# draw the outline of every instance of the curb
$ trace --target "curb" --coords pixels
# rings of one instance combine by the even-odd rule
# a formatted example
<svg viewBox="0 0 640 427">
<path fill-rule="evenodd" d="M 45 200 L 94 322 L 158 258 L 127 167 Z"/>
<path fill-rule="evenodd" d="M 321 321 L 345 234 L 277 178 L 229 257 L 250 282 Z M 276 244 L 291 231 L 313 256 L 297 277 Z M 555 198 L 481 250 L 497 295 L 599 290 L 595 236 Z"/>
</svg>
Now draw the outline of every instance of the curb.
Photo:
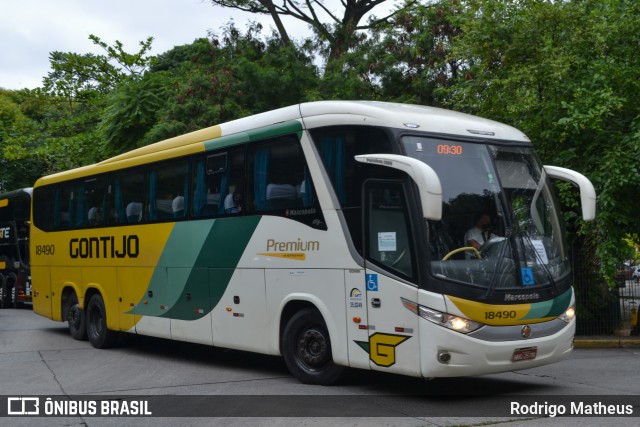
<svg viewBox="0 0 640 427">
<path fill-rule="evenodd" d="M 611 338 L 599 339 L 575 339 L 574 344 L 574 348 L 640 348 L 640 339 L 619 338 L 615 338 Z"/>
</svg>

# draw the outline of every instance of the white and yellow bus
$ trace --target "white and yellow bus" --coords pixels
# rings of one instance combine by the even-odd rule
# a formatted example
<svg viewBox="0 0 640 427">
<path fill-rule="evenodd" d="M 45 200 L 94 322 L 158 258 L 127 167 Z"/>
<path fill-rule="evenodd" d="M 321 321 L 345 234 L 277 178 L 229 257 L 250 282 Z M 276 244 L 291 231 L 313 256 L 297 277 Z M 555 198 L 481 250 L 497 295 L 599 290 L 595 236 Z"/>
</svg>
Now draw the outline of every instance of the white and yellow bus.
<svg viewBox="0 0 640 427">
<path fill-rule="evenodd" d="M 122 332 L 133 333 L 282 356 L 294 376 L 307 383 L 329 384 L 337 380 L 345 366 L 421 377 L 466 376 L 525 369 L 561 360 L 571 351 L 575 328 L 574 294 L 562 223 L 549 178 L 571 181 L 580 188 L 584 220 L 595 217 L 595 192 L 589 180 L 572 170 L 541 165 L 528 138 L 513 127 L 471 116 L 430 107 L 370 102 L 327 101 L 301 104 L 248 117 L 149 145 L 93 165 L 41 178 L 34 186 L 31 253 L 35 312 L 49 318 L 67 322 L 74 339 L 86 339 L 97 349 L 114 345 Z M 465 236 L 480 213 L 483 217 L 481 248 Z"/>
</svg>

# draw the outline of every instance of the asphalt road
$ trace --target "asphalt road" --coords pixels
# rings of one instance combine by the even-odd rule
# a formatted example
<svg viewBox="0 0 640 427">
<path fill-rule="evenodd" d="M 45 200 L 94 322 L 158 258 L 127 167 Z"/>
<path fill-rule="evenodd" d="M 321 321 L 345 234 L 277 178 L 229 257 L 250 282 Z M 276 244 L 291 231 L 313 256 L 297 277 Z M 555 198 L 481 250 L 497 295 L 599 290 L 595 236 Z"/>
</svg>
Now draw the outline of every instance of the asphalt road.
<svg viewBox="0 0 640 427">
<path fill-rule="evenodd" d="M 327 387 L 302 384 L 290 376 L 281 358 L 131 335 L 122 346 L 108 350 L 95 350 L 88 342 L 72 340 L 65 325 L 43 318 L 26 309 L 0 309 L 0 415 L 17 410 L 15 397 L 38 397 L 40 414 L 51 397 L 48 408 L 64 416 L 13 416 L 0 419 L 0 424 L 14 426 L 188 426 L 213 425 L 236 426 L 411 426 L 469 425 L 534 426 L 540 425 L 611 426 L 639 425 L 640 421 L 640 349 L 611 348 L 605 349 L 576 349 L 570 358 L 557 364 L 529 370 L 481 377 L 425 380 L 357 370 L 350 371 L 341 385 Z M 609 405 L 633 412 L 633 417 L 600 417 Z M 549 416 L 565 407 L 567 414 L 573 411 L 572 405 L 593 413 L 583 417 Z M 120 417 L 100 417 L 101 404 L 124 415 Z M 548 417 L 540 418 L 530 414 L 512 414 L 514 402 L 522 411 L 535 410 Z M 138 410 L 152 415 L 132 416 Z M 79 415 L 65 415 L 75 409 Z"/>
</svg>

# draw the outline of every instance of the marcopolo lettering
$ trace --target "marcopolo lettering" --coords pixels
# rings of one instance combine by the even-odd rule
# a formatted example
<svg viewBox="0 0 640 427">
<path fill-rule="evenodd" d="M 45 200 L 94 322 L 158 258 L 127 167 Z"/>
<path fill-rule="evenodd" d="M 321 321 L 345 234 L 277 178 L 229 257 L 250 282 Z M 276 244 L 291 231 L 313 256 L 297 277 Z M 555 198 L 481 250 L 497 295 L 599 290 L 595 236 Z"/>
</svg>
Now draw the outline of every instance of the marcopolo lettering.
<svg viewBox="0 0 640 427">
<path fill-rule="evenodd" d="M 140 247 L 138 235 L 123 235 L 122 237 L 108 236 L 71 239 L 69 244 L 70 258 L 138 258 Z"/>
</svg>

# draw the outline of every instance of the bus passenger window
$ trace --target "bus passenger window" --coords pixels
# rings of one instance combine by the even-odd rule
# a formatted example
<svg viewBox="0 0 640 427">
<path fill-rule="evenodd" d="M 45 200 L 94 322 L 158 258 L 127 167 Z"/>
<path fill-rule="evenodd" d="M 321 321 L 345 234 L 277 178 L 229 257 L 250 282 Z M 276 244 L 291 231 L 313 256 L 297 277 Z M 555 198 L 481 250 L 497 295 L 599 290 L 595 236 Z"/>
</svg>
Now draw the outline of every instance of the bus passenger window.
<svg viewBox="0 0 640 427">
<path fill-rule="evenodd" d="M 148 175 L 149 185 L 148 183 L 149 203 L 148 221 L 154 221 L 158 220 L 163 221 L 185 218 L 185 206 L 188 206 L 189 170 L 189 162 L 185 159 L 160 163 L 153 166 Z"/>
<path fill-rule="evenodd" d="M 135 169 L 124 171 L 116 174 L 112 177 L 111 184 L 112 198 L 111 196 L 108 212 L 108 224 L 113 225 L 118 224 L 137 223 L 142 221 L 144 217 L 144 202 L 145 198 L 144 189 L 144 171 L 141 169 Z"/>
<path fill-rule="evenodd" d="M 282 211 L 288 209 L 311 207 L 314 203 L 315 198 L 312 184 L 304 156 L 298 141 L 293 138 L 284 138 L 280 141 L 272 141 L 258 146 L 252 149 L 250 156 L 253 165 L 250 175 L 253 185 L 254 204 L 253 209 L 257 211 Z"/>
<path fill-rule="evenodd" d="M 192 215 L 198 217 L 204 217 L 219 216 L 229 214 L 240 214 L 243 210 L 243 188 L 245 170 L 244 165 L 244 146 L 196 158 L 192 173 L 193 187 L 192 191 L 193 197 Z"/>
<path fill-rule="evenodd" d="M 83 200 L 79 204 L 82 208 L 82 212 L 78 215 L 83 215 L 84 221 L 84 226 L 91 227 L 97 227 L 105 225 L 104 213 L 108 206 L 108 194 L 107 190 L 106 179 L 104 175 L 85 179 L 84 184 L 84 192 L 80 195 Z"/>
<path fill-rule="evenodd" d="M 266 213 L 270 215 L 283 216 L 305 224 L 314 228 L 327 230 L 322 211 L 318 203 L 308 166 L 297 136 L 293 135 L 257 143 L 249 147 L 247 175 L 246 208 L 249 213 Z"/>
</svg>

